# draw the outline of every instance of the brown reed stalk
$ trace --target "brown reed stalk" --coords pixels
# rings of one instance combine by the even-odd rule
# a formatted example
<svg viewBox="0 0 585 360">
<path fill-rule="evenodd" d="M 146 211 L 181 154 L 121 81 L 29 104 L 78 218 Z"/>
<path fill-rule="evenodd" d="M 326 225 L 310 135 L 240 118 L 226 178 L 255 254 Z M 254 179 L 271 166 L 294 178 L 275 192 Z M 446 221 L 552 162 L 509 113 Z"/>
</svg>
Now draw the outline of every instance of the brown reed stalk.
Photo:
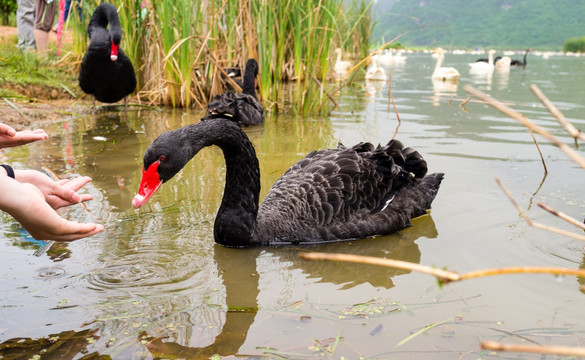
<svg viewBox="0 0 585 360">
<path fill-rule="evenodd" d="M 503 185 L 501 181 L 496 177 L 495 179 L 497 184 L 498 184 L 504 193 L 517 209 L 521 217 L 524 218 L 528 225 L 537 228 L 569 237 L 585 241 L 585 236 L 577 234 L 564 230 L 549 226 L 539 223 L 533 221 L 520 206 L 513 197 L 507 188 Z"/>
<path fill-rule="evenodd" d="M 492 341 L 485 341 L 481 343 L 481 348 L 485 350 L 513 352 L 533 353 L 566 356 L 574 356 L 585 357 L 585 348 L 581 347 L 553 346 L 527 345 L 504 344 Z"/>
<path fill-rule="evenodd" d="M 567 145 L 559 140 L 544 128 L 528 120 L 526 117 L 510 108 L 498 100 L 476 89 L 469 85 L 464 86 L 465 91 L 479 98 L 488 104 L 535 132 L 544 137 L 551 142 L 567 155 L 572 160 L 584 169 L 585 169 L 585 157 L 581 156 Z"/>
<path fill-rule="evenodd" d="M 537 205 L 545 210 L 558 217 L 568 222 L 573 225 L 582 229 L 585 230 L 585 224 L 571 217 L 570 216 L 558 211 L 547 205 L 539 202 Z"/>
<path fill-rule="evenodd" d="M 419 264 L 399 260 L 349 254 L 331 253 L 322 253 L 318 252 L 308 253 L 299 253 L 300 257 L 307 260 L 318 260 L 341 261 L 381 266 L 406 270 L 428 274 L 434 276 L 443 283 L 446 283 L 496 275 L 519 274 L 536 273 L 540 274 L 567 275 L 585 278 L 585 270 L 554 267 L 544 267 L 524 266 L 488 269 L 484 269 L 461 274 Z"/>
<path fill-rule="evenodd" d="M 547 109 L 557 120 L 570 135 L 575 139 L 575 143 L 577 144 L 577 139 L 585 142 L 585 135 L 579 130 L 572 125 L 558 109 L 544 94 L 537 85 L 533 84 L 529 87 L 535 95 Z"/>
</svg>

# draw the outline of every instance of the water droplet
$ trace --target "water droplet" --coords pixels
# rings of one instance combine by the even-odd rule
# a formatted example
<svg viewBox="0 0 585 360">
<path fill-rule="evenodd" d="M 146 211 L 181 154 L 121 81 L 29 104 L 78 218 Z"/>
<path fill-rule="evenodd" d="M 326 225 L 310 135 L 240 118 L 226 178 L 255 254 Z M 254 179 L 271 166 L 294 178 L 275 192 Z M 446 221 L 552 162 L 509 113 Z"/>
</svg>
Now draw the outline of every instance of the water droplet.
<svg viewBox="0 0 585 360">
<path fill-rule="evenodd" d="M 56 266 L 52 266 L 54 267 L 46 267 L 40 268 L 36 270 L 36 275 L 34 275 L 38 278 L 47 279 L 55 278 L 63 275 L 67 273 L 66 272 L 63 268 Z"/>
</svg>

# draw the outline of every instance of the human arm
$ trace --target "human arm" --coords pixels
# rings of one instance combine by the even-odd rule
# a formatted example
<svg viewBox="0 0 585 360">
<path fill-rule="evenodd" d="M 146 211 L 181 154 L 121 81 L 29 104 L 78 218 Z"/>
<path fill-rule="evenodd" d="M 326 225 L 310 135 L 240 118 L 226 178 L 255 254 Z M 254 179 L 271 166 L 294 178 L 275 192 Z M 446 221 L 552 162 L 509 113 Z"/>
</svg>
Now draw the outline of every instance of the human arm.
<svg viewBox="0 0 585 360">
<path fill-rule="evenodd" d="M 46 140 L 48 136 L 44 130 L 40 129 L 32 130 L 16 131 L 11 127 L 7 125 L 0 123 L 0 148 L 13 147 L 22 145 L 30 143 L 35 141 L 42 140 Z"/>
<path fill-rule="evenodd" d="M 40 189 L 31 184 L 20 182 L 10 178 L 4 174 L 0 174 L 0 188 L 3 189 L 0 199 L 0 209 L 7 212 L 17 220 L 35 239 L 42 240 L 71 241 L 94 235 L 104 230 L 103 226 L 99 224 L 89 223 L 79 223 L 67 220 L 61 217 L 45 200 L 45 196 Z"/>
</svg>

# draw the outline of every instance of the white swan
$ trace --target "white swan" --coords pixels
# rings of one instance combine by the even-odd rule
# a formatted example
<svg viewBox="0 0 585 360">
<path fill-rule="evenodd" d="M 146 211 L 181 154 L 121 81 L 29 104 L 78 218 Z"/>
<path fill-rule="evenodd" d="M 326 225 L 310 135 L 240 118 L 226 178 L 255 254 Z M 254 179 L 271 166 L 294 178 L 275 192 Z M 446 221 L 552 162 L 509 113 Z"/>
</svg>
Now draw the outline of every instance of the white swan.
<svg viewBox="0 0 585 360">
<path fill-rule="evenodd" d="M 342 51 L 339 47 L 335 50 L 336 56 L 337 54 L 336 62 L 334 66 L 334 71 L 337 77 L 340 78 L 344 76 L 349 70 L 351 66 L 351 62 L 344 60 L 342 60 Z"/>
<path fill-rule="evenodd" d="M 488 53 L 488 63 L 482 62 L 477 62 L 469 63 L 469 73 L 475 75 L 483 75 L 488 76 L 492 74 L 494 70 L 494 55 L 496 51 L 492 49 Z"/>
<path fill-rule="evenodd" d="M 372 56 L 371 57 L 372 63 L 367 67 L 366 72 L 365 78 L 366 80 L 381 81 L 385 81 L 388 79 L 385 71 L 384 68 L 380 67 L 379 64 L 379 55 L 374 55 Z"/>
<path fill-rule="evenodd" d="M 400 52 L 396 52 L 393 56 L 392 59 L 392 63 L 395 65 L 402 65 L 406 63 L 406 61 L 407 57 L 402 54 L 404 53 Z"/>
<path fill-rule="evenodd" d="M 495 67 L 496 71 L 501 72 L 503 72 L 510 71 L 511 63 L 511 58 L 508 56 L 504 56 L 495 63 Z"/>
<path fill-rule="evenodd" d="M 437 56 L 437 62 L 434 71 L 432 75 L 432 79 L 444 81 L 458 81 L 460 74 L 458 70 L 452 67 L 441 67 L 444 59 L 444 50 L 441 48 L 436 48 L 433 53 L 433 57 Z"/>
<path fill-rule="evenodd" d="M 389 50 L 385 49 L 379 56 L 378 61 L 380 66 L 384 68 L 389 68 L 392 66 L 393 60 L 393 55 Z"/>
</svg>

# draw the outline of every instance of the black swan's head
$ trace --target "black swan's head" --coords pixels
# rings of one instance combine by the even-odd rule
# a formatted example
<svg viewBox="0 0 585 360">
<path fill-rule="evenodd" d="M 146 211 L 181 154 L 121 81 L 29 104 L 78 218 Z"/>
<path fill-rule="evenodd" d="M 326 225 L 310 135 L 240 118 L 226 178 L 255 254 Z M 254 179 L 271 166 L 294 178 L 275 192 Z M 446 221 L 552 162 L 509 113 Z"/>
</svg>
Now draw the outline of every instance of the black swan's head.
<svg viewBox="0 0 585 360">
<path fill-rule="evenodd" d="M 188 147 L 184 146 L 180 140 L 181 136 L 179 130 L 169 131 L 162 134 L 151 144 L 145 153 L 143 160 L 143 167 L 142 178 L 138 193 L 132 200 L 132 204 L 134 208 L 138 208 L 148 201 L 164 182 L 168 181 L 182 169 L 190 159 L 188 152 Z"/>
<path fill-rule="evenodd" d="M 110 48 L 110 57 L 112 61 L 116 61 L 118 58 L 118 51 L 122 36 L 122 32 L 116 7 L 108 3 L 103 3 L 96 8 L 88 25 L 88 34 L 91 41 L 96 41 L 101 44 L 108 44 Z"/>
<path fill-rule="evenodd" d="M 252 59 L 247 60 L 245 67 L 245 72 L 250 71 L 253 75 L 255 77 L 257 76 L 259 71 L 259 67 L 257 62 L 255 59 L 251 58 Z"/>
<path fill-rule="evenodd" d="M 252 96 L 256 98 L 255 90 L 258 84 L 257 81 L 257 76 L 259 71 L 259 67 L 257 61 L 252 58 L 246 61 L 244 76 L 244 80 L 242 92 Z"/>
</svg>

